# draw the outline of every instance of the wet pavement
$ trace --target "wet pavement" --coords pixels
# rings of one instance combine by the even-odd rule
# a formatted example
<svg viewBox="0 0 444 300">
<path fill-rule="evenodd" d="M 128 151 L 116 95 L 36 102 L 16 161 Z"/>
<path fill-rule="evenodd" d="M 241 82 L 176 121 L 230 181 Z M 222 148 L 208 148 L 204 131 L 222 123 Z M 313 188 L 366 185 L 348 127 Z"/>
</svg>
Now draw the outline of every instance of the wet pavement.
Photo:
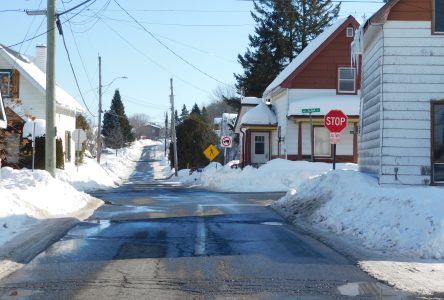
<svg viewBox="0 0 444 300">
<path fill-rule="evenodd" d="M 278 193 L 220 193 L 181 187 L 176 184 L 153 180 L 153 165 L 156 161 L 155 148 L 147 147 L 128 183 L 119 188 L 93 194 L 107 202 L 94 215 L 74 228 L 62 239 L 51 246 L 22 269 L 0 281 L 0 299 L 7 299 L 414 299 L 402 293 L 382 285 L 360 270 L 344 257 L 326 246 L 286 224 L 268 205 L 283 195 Z"/>
</svg>

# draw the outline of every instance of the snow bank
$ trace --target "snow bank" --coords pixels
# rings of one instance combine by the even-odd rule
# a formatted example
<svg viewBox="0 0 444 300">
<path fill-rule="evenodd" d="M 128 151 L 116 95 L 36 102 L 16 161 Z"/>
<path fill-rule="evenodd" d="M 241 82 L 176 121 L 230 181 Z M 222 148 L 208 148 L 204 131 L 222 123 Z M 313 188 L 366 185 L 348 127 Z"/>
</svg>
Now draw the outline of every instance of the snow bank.
<svg viewBox="0 0 444 300">
<path fill-rule="evenodd" d="M 379 186 L 376 179 L 356 171 L 336 170 L 304 181 L 297 190 L 290 190 L 285 197 L 275 203 L 274 207 L 281 211 L 291 220 L 295 221 L 299 219 L 307 220 L 316 226 L 349 237 L 359 240 L 365 247 L 407 257 L 436 258 L 440 259 L 444 258 L 444 213 L 443 188 L 435 187 L 407 187 L 403 186 L 383 187 Z"/>
<path fill-rule="evenodd" d="M 0 193 L 0 246 L 8 241 L 18 234 L 39 222 L 40 219 L 67 217 L 75 217 L 77 212 L 88 206 L 92 206 L 97 207 L 103 202 L 77 190 L 69 184 L 53 178 L 46 171 L 38 170 L 15 170 L 9 167 L 1 168 Z"/>
<path fill-rule="evenodd" d="M 179 181 L 186 185 L 198 186 L 213 190 L 222 191 L 245 192 L 274 192 L 287 191 L 292 188 L 296 188 L 304 180 L 313 176 L 329 171 L 333 165 L 327 163 L 299 161 L 291 161 L 280 159 L 276 159 L 268 162 L 258 168 L 248 166 L 243 169 L 232 169 L 230 164 L 223 166 L 217 163 L 212 163 L 202 170 L 202 172 L 195 172 L 189 176 L 189 170 L 181 170 L 179 173 Z M 338 168 L 350 169 L 354 170 L 358 167 L 354 164 L 337 164 Z M 171 180 L 178 180 L 175 178 Z"/>
<path fill-rule="evenodd" d="M 81 191 L 89 191 L 116 187 L 129 177 L 133 171 L 137 161 L 140 157 L 145 146 L 160 145 L 162 143 L 147 139 L 136 141 L 128 147 L 118 150 L 116 156 L 116 151 L 112 149 L 105 149 L 101 156 L 101 164 L 99 165 L 95 159 L 84 157 L 84 163 L 77 168 L 74 164 L 67 164 L 64 170 L 57 170 L 57 178 L 71 184 L 77 189 Z"/>
</svg>

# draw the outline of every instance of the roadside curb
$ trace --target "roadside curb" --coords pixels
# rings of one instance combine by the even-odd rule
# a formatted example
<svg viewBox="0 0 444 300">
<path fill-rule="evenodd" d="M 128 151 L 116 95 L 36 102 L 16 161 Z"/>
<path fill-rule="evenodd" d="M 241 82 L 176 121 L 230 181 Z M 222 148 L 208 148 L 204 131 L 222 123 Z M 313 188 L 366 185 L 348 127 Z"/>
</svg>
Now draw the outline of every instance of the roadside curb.
<svg viewBox="0 0 444 300">
<path fill-rule="evenodd" d="M 33 224 L 32 227 L 19 234 L 0 248 L 0 279 L 6 277 L 24 266 L 54 243 L 59 240 L 70 230 L 80 222 L 88 217 L 99 207 L 103 204 L 103 201 L 93 198 L 86 206 L 67 217 L 55 218 L 39 221 Z"/>
</svg>

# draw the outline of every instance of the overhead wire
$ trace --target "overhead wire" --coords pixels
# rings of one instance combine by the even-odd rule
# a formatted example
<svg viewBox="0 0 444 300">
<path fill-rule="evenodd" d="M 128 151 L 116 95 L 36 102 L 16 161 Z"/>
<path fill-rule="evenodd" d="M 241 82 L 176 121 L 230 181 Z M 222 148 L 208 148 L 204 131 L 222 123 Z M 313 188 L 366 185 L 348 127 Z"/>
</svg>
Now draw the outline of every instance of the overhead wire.
<svg viewBox="0 0 444 300">
<path fill-rule="evenodd" d="M 169 47 L 159 39 L 150 31 L 134 17 L 127 11 L 115 0 L 113 0 L 122 10 L 124 12 L 137 24 L 147 33 L 155 40 L 161 45 L 178 58 L 191 67 L 207 77 L 212 79 L 217 82 L 224 85 L 228 85 L 209 74 L 196 66 L 184 58 Z"/>
<path fill-rule="evenodd" d="M 147 56 L 145 52 L 142 51 L 135 46 L 122 35 L 101 18 L 101 22 L 113 32 L 128 45 L 135 51 L 139 53 L 141 55 L 151 63 L 158 67 L 161 70 L 178 79 L 182 82 L 206 94 L 210 93 L 209 92 L 205 90 L 178 76 L 148 56 Z"/>
<path fill-rule="evenodd" d="M 83 96 L 83 94 L 80 88 L 78 80 L 73 66 L 69 51 L 66 44 L 65 37 L 61 28 L 61 24 L 59 22 L 59 34 L 61 35 L 65 51 L 66 51 L 67 56 L 72 73 L 75 80 L 76 85 L 79 92 L 82 100 L 87 110 L 92 117 L 98 117 L 92 113 L 89 108 Z"/>
</svg>

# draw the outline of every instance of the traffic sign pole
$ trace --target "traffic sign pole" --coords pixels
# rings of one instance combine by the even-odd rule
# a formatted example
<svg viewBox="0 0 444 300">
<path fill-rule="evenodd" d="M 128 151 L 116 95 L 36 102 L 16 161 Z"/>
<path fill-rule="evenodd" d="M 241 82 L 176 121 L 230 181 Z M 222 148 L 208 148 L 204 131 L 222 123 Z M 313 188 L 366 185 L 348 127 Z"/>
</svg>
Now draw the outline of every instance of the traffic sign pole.
<svg viewBox="0 0 444 300">
<path fill-rule="evenodd" d="M 333 144 L 333 170 L 335 170 L 336 164 L 336 144 Z"/>
<path fill-rule="evenodd" d="M 310 131 L 311 147 L 311 161 L 314 162 L 314 132 L 312 116 L 312 112 L 309 113 L 310 121 Z"/>
</svg>

